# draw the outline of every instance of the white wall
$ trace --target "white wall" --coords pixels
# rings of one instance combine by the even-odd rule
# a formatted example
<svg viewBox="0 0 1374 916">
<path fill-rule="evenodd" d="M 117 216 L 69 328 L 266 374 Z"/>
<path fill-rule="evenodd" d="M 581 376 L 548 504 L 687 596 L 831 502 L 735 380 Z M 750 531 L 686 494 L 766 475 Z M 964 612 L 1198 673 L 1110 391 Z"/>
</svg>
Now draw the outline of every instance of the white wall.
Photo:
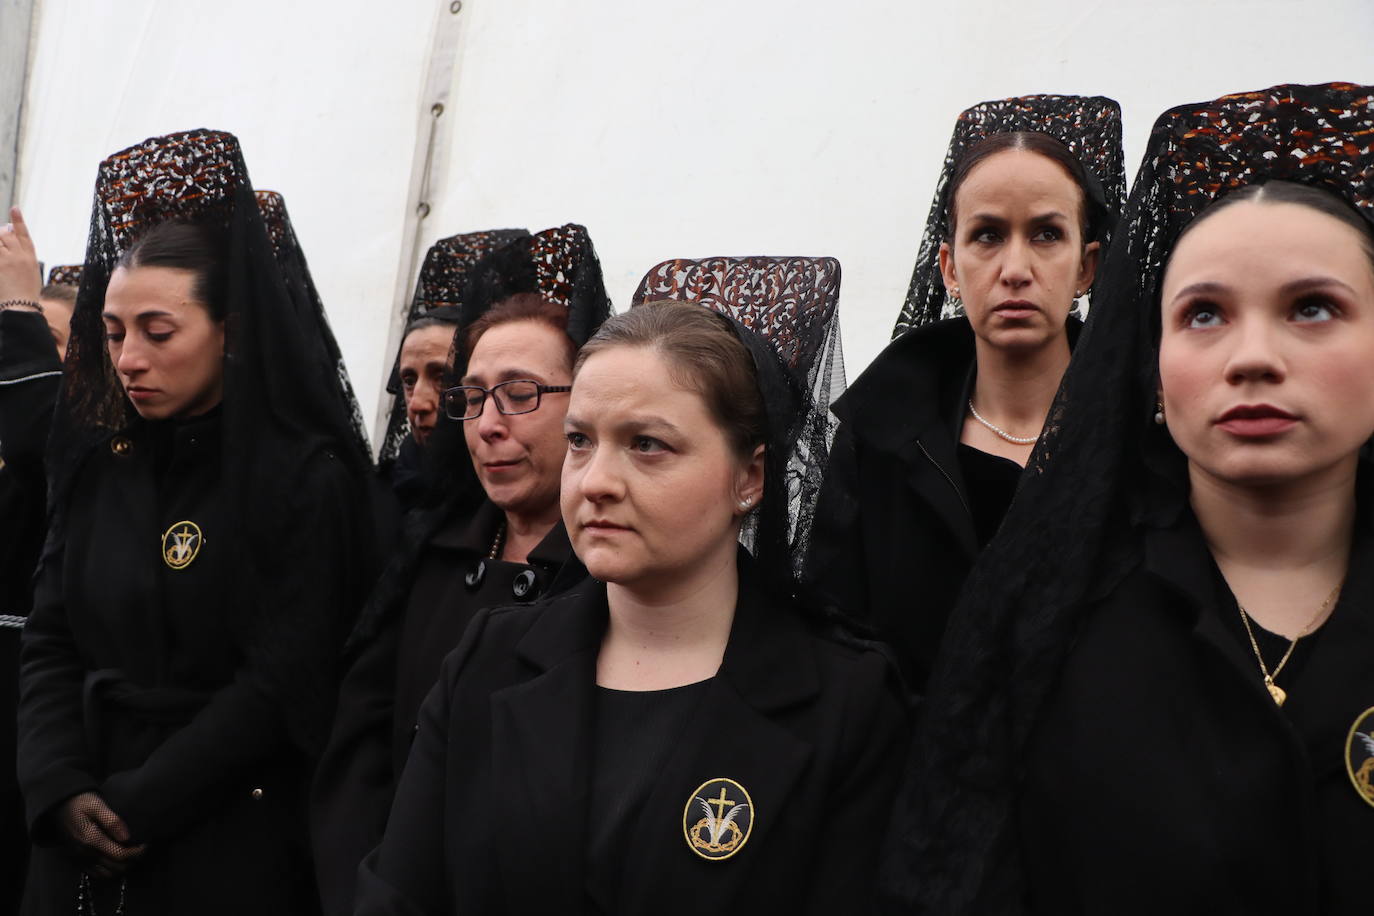
<svg viewBox="0 0 1374 916">
<path fill-rule="evenodd" d="M 816 254 L 840 258 L 846 354 L 851 378 L 883 347 L 903 298 L 936 176 L 956 113 L 976 101 L 1032 92 L 1106 94 L 1124 105 L 1128 170 L 1133 175 L 1153 118 L 1171 105 L 1283 82 L 1374 81 L 1374 4 L 1367 0 L 1181 0 L 993 2 L 785 2 L 774 0 L 463 0 L 464 25 L 446 127 L 450 132 L 434 170 L 434 210 L 422 226 L 424 244 L 451 233 L 500 226 L 539 228 L 575 220 L 591 229 L 618 309 L 648 266 L 668 257 L 725 254 Z M 435 17 L 449 2 L 238 2 L 122 0 L 118 5 L 42 0 L 20 182 L 46 260 L 80 260 L 95 165 L 102 156 L 151 134 L 204 125 L 238 133 L 256 185 L 283 191 L 363 398 L 379 392 L 404 219 L 419 90 Z"/>
<path fill-rule="evenodd" d="M 294 2 L 287 0 L 118 0 L 39 0 L 21 157 L 19 202 L 31 223 L 40 256 L 48 265 L 83 261 L 97 167 L 101 158 L 151 136 L 199 127 L 227 130 L 239 136 L 254 187 L 282 192 L 366 409 L 384 382 L 381 367 L 388 312 L 392 304 L 416 125 L 416 109 L 436 6 L 429 0 Z"/>
</svg>

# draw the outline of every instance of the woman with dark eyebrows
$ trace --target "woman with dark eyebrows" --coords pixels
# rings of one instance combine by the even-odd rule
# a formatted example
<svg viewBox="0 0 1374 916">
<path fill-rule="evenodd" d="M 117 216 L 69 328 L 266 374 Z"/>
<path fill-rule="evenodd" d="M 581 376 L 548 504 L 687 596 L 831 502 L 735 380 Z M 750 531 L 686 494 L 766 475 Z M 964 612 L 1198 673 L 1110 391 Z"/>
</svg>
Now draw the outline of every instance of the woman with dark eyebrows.
<svg viewBox="0 0 1374 916">
<path fill-rule="evenodd" d="M 810 314 L 781 321 L 785 305 L 733 320 L 697 303 L 654 300 L 608 320 L 579 353 L 567 415 L 562 512 L 574 549 L 591 576 L 561 595 L 528 605 L 484 610 L 472 622 L 421 711 L 420 727 L 381 844 L 360 869 L 357 913 L 582 912 L 687 914 L 709 909 L 769 912 L 865 912 L 872 898 L 874 861 L 907 735 L 907 719 L 895 675 L 883 653 L 851 636 L 795 589 L 792 519 L 807 517 L 789 480 L 799 434 L 815 414 L 788 366 L 810 362 L 833 320 Z"/>
<path fill-rule="evenodd" d="M 98 176 L 90 239 L 49 450 L 52 520 L 22 646 L 18 763 L 34 851 L 26 893 L 27 912 L 308 913 L 317 908 L 304 815 L 308 777 L 326 737 L 337 679 L 336 658 L 372 569 L 367 448 L 323 313 L 299 273 L 285 271 L 258 205 L 237 142 L 228 134 L 202 130 L 151 139 L 104 160 Z"/>
<path fill-rule="evenodd" d="M 833 406 L 839 424 L 804 577 L 846 612 L 872 624 L 897 653 L 910 688 L 920 693 L 930 672 L 944 626 L 970 568 L 1001 523 L 1045 420 L 1078 334 L 1077 301 L 1089 293 L 1123 194 L 1120 111 L 1115 101 L 1101 97 L 1031 96 L 979 104 L 961 114 L 948 152 L 897 336 Z"/>
</svg>

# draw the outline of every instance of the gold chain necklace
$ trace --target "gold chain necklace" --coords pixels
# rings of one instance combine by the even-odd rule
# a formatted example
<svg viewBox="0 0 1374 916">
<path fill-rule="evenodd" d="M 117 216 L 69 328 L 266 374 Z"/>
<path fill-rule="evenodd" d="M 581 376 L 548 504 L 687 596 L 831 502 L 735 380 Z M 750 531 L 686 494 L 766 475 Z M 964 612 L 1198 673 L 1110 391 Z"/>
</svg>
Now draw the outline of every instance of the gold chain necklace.
<svg viewBox="0 0 1374 916">
<path fill-rule="evenodd" d="M 1259 666 L 1266 688 L 1277 705 L 1282 706 L 1286 699 L 1287 693 L 1275 683 L 1275 679 L 1289 660 L 1299 640 L 1311 633 L 1337 596 L 1342 586 L 1338 583 L 1324 601 L 1314 616 L 1307 625 L 1297 636 L 1292 638 L 1288 647 L 1281 659 L 1272 672 L 1268 670 L 1256 640 L 1247 611 L 1237 600 L 1237 606 L 1251 645 Z"/>
</svg>

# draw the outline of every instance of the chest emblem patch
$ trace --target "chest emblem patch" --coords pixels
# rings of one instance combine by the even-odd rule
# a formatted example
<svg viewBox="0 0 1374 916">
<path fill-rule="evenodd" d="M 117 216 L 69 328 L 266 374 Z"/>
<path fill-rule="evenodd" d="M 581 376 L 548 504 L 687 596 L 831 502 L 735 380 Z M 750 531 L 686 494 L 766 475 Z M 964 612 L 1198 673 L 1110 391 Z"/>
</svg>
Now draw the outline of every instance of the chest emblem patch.
<svg viewBox="0 0 1374 916">
<path fill-rule="evenodd" d="M 1367 803 L 1374 807 L 1374 706 L 1363 712 L 1353 723 L 1346 743 L 1346 756 L 1347 770 L 1356 790 Z"/>
<path fill-rule="evenodd" d="M 162 536 L 162 555 L 167 566 L 173 569 L 182 569 L 190 565 L 196 558 L 204 542 L 203 534 L 197 525 L 190 521 L 181 521 L 173 524 Z"/>
<path fill-rule="evenodd" d="M 752 832 L 754 809 L 748 793 L 738 782 L 727 778 L 716 778 L 703 783 L 693 794 L 684 809 L 683 823 L 684 835 L 689 848 L 697 855 L 708 860 L 728 859 L 742 849 Z"/>
</svg>

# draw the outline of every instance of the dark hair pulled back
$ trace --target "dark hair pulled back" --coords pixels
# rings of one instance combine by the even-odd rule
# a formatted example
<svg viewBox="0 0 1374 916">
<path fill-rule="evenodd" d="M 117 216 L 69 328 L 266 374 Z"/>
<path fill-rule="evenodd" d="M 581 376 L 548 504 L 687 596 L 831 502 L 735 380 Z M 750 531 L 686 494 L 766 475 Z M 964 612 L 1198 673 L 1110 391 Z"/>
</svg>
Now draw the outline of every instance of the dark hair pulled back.
<svg viewBox="0 0 1374 916">
<path fill-rule="evenodd" d="M 192 292 L 195 299 L 206 306 L 212 318 L 222 322 L 227 314 L 227 266 L 228 234 L 226 230 L 208 223 L 175 220 L 157 224 L 137 239 L 118 259 L 115 268 L 159 267 L 189 271 L 195 276 Z"/>
<path fill-rule="evenodd" d="M 1214 201 L 1181 230 L 1170 254 L 1192 230 L 1215 214 L 1233 205 L 1246 202 L 1300 205 L 1334 218 L 1357 233 L 1367 256 L 1374 268 L 1374 228 L 1346 200 L 1318 186 L 1290 181 L 1274 180 L 1246 185 Z"/>
</svg>

